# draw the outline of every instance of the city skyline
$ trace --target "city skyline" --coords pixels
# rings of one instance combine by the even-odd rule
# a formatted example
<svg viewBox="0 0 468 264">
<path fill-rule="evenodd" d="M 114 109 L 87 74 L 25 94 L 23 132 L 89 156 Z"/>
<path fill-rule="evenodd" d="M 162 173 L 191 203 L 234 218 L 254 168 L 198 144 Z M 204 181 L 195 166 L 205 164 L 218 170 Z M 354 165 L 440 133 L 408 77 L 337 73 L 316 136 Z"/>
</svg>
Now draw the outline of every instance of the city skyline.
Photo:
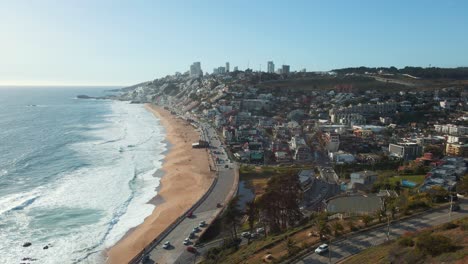
<svg viewBox="0 0 468 264">
<path fill-rule="evenodd" d="M 267 71 L 267 61 L 273 61 L 278 68 L 282 65 L 291 65 L 290 71 L 299 71 L 304 68 L 310 71 L 327 71 L 337 68 L 363 66 L 375 67 L 382 66 L 422 66 L 453 67 L 466 66 L 468 36 L 464 32 L 468 19 L 464 12 L 468 7 L 468 3 L 463 1 L 427 2 L 423 1 L 380 3 L 365 1 L 358 4 L 335 1 L 296 1 L 294 5 L 286 3 L 269 3 L 262 1 L 251 3 L 244 1 L 219 4 L 213 1 L 188 2 L 156 2 L 102 1 L 95 3 L 91 1 L 69 2 L 39 1 L 11 1 L 0 3 L 0 14 L 5 22 L 0 25 L 0 31 L 5 38 L 0 45 L 0 85 L 112 85 L 125 86 L 172 74 L 177 71 L 185 72 L 190 64 L 196 61 L 202 62 L 204 72 L 211 72 L 214 68 L 229 62 L 231 68 L 260 70 Z"/>
</svg>

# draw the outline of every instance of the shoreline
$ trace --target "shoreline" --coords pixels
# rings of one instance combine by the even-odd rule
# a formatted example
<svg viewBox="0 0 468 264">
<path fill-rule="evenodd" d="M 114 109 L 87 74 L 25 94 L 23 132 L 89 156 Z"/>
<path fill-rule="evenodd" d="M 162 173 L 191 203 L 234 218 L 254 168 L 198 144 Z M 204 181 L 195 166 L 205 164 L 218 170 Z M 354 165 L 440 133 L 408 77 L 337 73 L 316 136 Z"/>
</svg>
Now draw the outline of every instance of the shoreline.
<svg viewBox="0 0 468 264">
<path fill-rule="evenodd" d="M 127 263 L 145 248 L 152 241 L 189 208 L 198 201 L 209 188 L 215 176 L 209 169 L 209 156 L 205 149 L 193 149 L 191 144 L 198 141 L 199 137 L 199 133 L 189 124 L 185 121 L 173 115 L 168 111 L 160 107 L 146 103 L 145 108 L 153 114 L 161 123 L 164 126 L 166 134 L 165 140 L 170 144 L 167 154 L 164 158 L 161 170 L 156 171 L 155 174 L 163 172 L 157 194 L 147 203 L 158 202 L 151 215 L 147 216 L 142 224 L 132 228 L 114 245 L 108 249 L 106 263 Z"/>
</svg>

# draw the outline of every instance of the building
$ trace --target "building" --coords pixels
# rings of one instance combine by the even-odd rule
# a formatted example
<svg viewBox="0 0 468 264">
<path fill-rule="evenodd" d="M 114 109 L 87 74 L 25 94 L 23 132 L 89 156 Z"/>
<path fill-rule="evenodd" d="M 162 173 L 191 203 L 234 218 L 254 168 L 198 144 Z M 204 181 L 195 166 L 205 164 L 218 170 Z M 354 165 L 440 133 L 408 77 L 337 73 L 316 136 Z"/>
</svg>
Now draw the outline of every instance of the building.
<svg viewBox="0 0 468 264">
<path fill-rule="evenodd" d="M 230 72 L 230 63 L 228 62 L 226 62 L 225 67 L 225 69 L 227 73 Z"/>
<path fill-rule="evenodd" d="M 190 67 L 190 76 L 194 77 L 198 77 L 203 75 L 203 73 L 201 67 L 201 63 L 199 62 L 194 62 Z"/>
<path fill-rule="evenodd" d="M 290 72 L 290 66 L 288 65 L 282 65 L 282 68 L 281 73 L 284 74 L 289 74 Z"/>
<path fill-rule="evenodd" d="M 274 61 L 268 61 L 267 66 L 268 64 L 267 68 L 267 72 L 270 73 L 274 73 L 275 71 L 275 66 L 273 62 Z"/>
<path fill-rule="evenodd" d="M 226 73 L 226 68 L 224 67 L 218 67 L 213 69 L 213 74 L 222 74 Z"/>
<path fill-rule="evenodd" d="M 468 157 L 468 144 L 452 143 L 447 143 L 446 150 L 446 154 L 450 156 Z"/>
<path fill-rule="evenodd" d="M 308 186 L 312 184 L 313 184 L 314 180 L 315 180 L 314 171 L 312 170 L 301 170 L 298 175 L 299 177 L 300 182 L 303 188 Z"/>
<path fill-rule="evenodd" d="M 418 157 L 422 155 L 422 146 L 421 146 L 416 143 L 410 143 L 402 142 L 404 143 L 390 144 L 389 143 L 389 148 L 388 150 L 390 154 L 391 155 L 402 159 L 406 161 L 409 160 L 414 160 Z"/>
<path fill-rule="evenodd" d="M 434 125 L 435 130 L 437 133 L 453 135 L 460 135 L 458 136 L 464 135 L 468 135 L 468 127 L 450 124 L 445 124 L 443 125 Z"/>
<path fill-rule="evenodd" d="M 376 172 L 370 171 L 364 170 L 366 171 L 355 172 L 350 174 L 350 184 L 353 185 L 357 183 L 359 184 L 366 185 L 368 186 L 373 184 L 377 179 L 378 176 Z"/>
<path fill-rule="evenodd" d="M 360 114 L 364 116 L 369 116 L 377 114 L 394 114 L 398 107 L 398 104 L 394 102 L 383 102 L 385 103 L 369 104 L 363 104 L 351 105 L 347 107 L 339 107 L 330 109 L 329 114 L 331 116 L 335 116 L 339 114 Z"/>
<path fill-rule="evenodd" d="M 339 139 L 339 135 L 336 133 L 332 133 L 328 132 L 323 134 L 323 138 L 325 143 L 325 146 L 329 153 L 330 152 L 337 152 L 339 148 L 340 141 Z"/>
<path fill-rule="evenodd" d="M 238 66 L 235 66 L 234 68 L 234 72 L 237 72 L 238 70 Z"/>
</svg>

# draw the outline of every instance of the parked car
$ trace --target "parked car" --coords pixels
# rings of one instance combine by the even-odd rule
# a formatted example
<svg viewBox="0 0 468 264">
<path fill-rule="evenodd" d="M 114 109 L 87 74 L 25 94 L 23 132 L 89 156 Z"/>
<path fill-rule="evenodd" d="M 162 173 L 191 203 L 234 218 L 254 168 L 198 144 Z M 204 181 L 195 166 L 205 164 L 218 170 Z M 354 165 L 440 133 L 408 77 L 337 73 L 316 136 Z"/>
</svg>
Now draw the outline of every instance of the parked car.
<svg viewBox="0 0 468 264">
<path fill-rule="evenodd" d="M 259 228 L 258 229 L 257 227 L 256 232 L 260 234 L 261 232 L 263 234 L 265 231 L 266 230 L 262 227 Z"/>
<path fill-rule="evenodd" d="M 189 235 L 190 240 L 191 239 L 195 238 L 195 232 L 191 232 Z"/>
<path fill-rule="evenodd" d="M 461 208 L 459 204 L 454 204 L 451 209 L 453 211 L 459 211 Z"/>
<path fill-rule="evenodd" d="M 189 211 L 191 212 L 188 212 L 186 216 L 189 218 L 192 218 L 193 216 L 193 211 Z"/>
<path fill-rule="evenodd" d="M 192 232 L 194 232 L 195 233 L 200 231 L 200 228 L 197 226 L 193 228 Z"/>
<path fill-rule="evenodd" d="M 206 221 L 202 221 L 199 223 L 199 227 L 203 227 L 206 226 Z"/>
<path fill-rule="evenodd" d="M 320 254 L 327 252 L 329 248 L 327 244 L 323 244 L 321 245 L 315 249 L 315 253 Z"/>
<path fill-rule="evenodd" d="M 189 245 L 190 243 L 190 239 L 188 238 L 186 238 L 183 243 L 185 245 Z"/>
<path fill-rule="evenodd" d="M 242 232 L 241 235 L 242 237 L 247 238 L 251 236 L 250 232 Z"/>
<path fill-rule="evenodd" d="M 163 244 L 162 248 L 164 249 L 168 249 L 171 245 L 169 241 L 167 241 Z"/>
<path fill-rule="evenodd" d="M 196 248 L 192 246 L 188 246 L 187 249 L 188 252 L 195 253 L 197 252 L 197 249 Z"/>
</svg>

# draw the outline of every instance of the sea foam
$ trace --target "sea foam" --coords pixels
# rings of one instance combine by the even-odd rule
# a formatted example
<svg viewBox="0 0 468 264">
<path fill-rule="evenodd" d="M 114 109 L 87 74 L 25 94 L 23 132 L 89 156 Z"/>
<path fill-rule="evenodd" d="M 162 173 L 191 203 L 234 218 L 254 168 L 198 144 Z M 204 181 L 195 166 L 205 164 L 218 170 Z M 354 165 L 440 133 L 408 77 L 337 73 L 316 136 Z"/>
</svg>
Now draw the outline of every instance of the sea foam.
<svg viewBox="0 0 468 264">
<path fill-rule="evenodd" d="M 104 263 L 103 250 L 110 247 L 123 237 L 129 229 L 138 225 L 153 211 L 154 205 L 147 203 L 157 194 L 156 188 L 161 180 L 153 175 L 162 165 L 163 154 L 166 149 L 163 130 L 157 119 L 142 106 L 123 102 L 101 102 L 110 108 L 110 113 L 104 116 L 105 122 L 98 125 L 90 125 L 83 129 L 83 124 L 77 124 L 77 133 L 83 133 L 86 139 L 66 146 L 75 152 L 84 165 L 69 171 L 65 171 L 54 180 L 34 189 L 8 195 L 0 199 L 0 252 L 2 252 L 0 263 L 18 263 L 25 257 L 37 259 L 36 263 Z M 32 247 L 22 247 L 23 242 L 32 242 Z M 49 249 L 43 249 L 47 244 Z"/>
</svg>

